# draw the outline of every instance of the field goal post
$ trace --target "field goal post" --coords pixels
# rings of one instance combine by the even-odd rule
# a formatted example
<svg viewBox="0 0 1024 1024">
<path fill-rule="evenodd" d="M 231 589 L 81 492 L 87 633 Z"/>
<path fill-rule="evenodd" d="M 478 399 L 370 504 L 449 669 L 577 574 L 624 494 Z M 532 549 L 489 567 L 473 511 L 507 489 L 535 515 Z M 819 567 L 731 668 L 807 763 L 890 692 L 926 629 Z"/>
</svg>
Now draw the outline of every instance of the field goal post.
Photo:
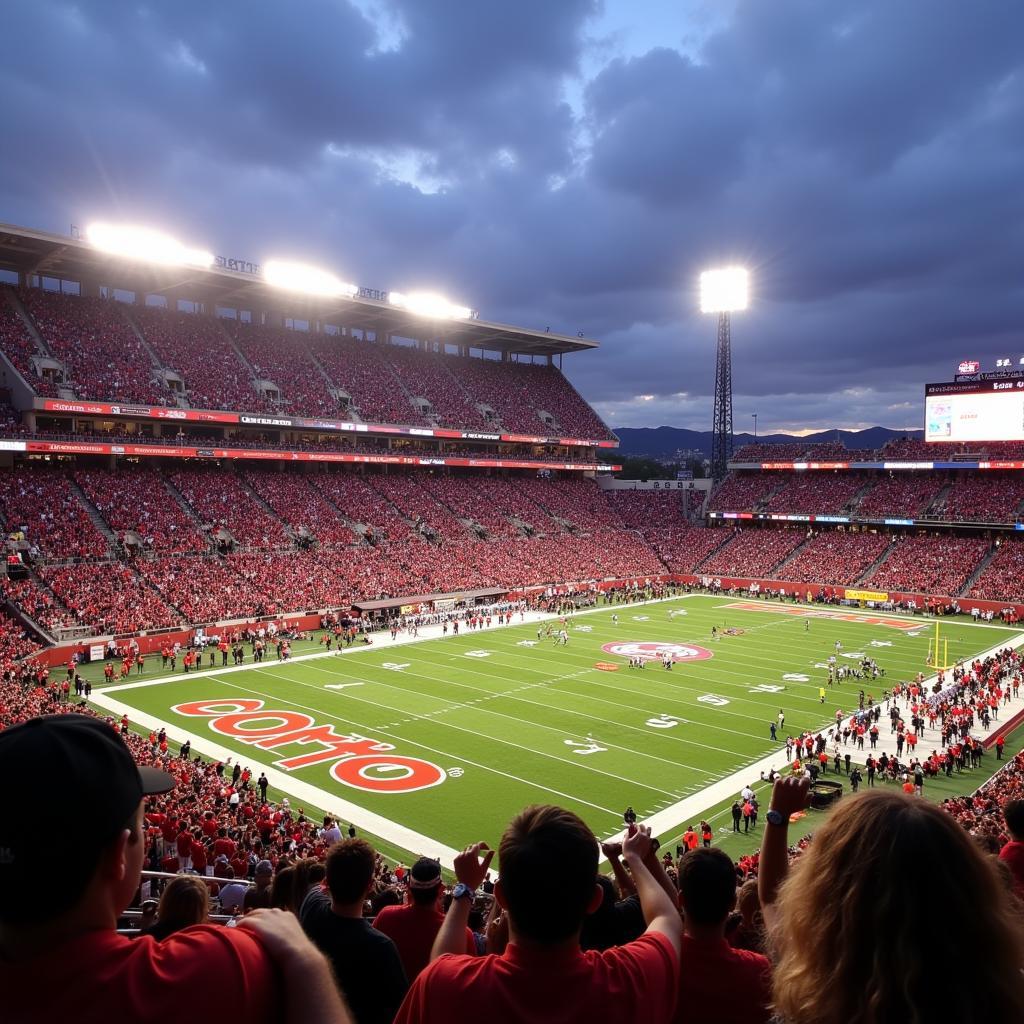
<svg viewBox="0 0 1024 1024">
<path fill-rule="evenodd" d="M 953 666 L 948 657 L 948 639 L 941 636 L 940 625 L 936 620 L 934 636 L 929 639 L 928 652 L 925 664 L 936 672 L 950 670 Z"/>
</svg>

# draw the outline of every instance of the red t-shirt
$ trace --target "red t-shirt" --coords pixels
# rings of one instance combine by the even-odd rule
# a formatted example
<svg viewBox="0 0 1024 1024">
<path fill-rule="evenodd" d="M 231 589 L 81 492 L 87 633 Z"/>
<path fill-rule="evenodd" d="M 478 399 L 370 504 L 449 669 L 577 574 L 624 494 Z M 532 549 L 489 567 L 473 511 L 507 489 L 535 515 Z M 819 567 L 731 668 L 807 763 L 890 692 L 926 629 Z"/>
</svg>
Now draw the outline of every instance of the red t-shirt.
<svg viewBox="0 0 1024 1024">
<path fill-rule="evenodd" d="M 679 963 L 669 939 L 658 933 L 648 933 L 633 942 L 602 951 L 532 949 L 510 943 L 504 954 L 475 957 L 446 955 L 431 963 L 412 985 L 395 1019 L 395 1024 L 420 1024 L 437 1021 L 446 1024 L 481 1024 L 537 1024 L 543 1022 L 592 1024 L 596 1021 L 613 1021 L 620 1024 L 667 1024 L 672 1018 L 679 986 Z"/>
<path fill-rule="evenodd" d="M 675 1024 L 704 1018 L 709 1007 L 708 1019 L 725 1024 L 766 1024 L 773 1017 L 769 1007 L 771 999 L 771 969 L 769 960 L 763 955 L 746 950 L 733 948 L 724 938 L 707 941 L 699 940 L 684 934 L 681 945 L 679 975 L 680 979 L 679 998 L 674 1019 Z"/>
<path fill-rule="evenodd" d="M 86 932 L 26 962 L 0 963 L 0 989 L 3 993 L 3 1018 L 6 1024 L 67 1020 L 82 1024 L 109 1024 L 112 1017 L 124 1022 L 144 1021 L 148 1024 L 180 1024 L 184 1014 L 191 1024 L 222 1024 L 226 1021 L 275 1022 L 284 1019 L 284 991 L 276 970 L 263 945 L 247 930 L 203 925 L 185 929 L 160 942 L 146 935 L 134 940 L 111 931 Z M 54 955 L 76 967 L 75 984 L 54 985 Z M 183 993 L 203 993 L 183 1004 Z"/>
<path fill-rule="evenodd" d="M 1017 841 L 1011 840 L 1000 850 L 999 859 L 1008 865 L 1013 876 L 1015 888 L 1019 896 L 1024 897 L 1024 841 Z"/>
<path fill-rule="evenodd" d="M 225 854 L 229 859 L 234 856 L 236 849 L 236 843 L 231 838 L 222 837 L 215 840 L 213 851 L 215 858 Z"/>
<path fill-rule="evenodd" d="M 378 913 L 373 923 L 374 927 L 392 939 L 398 950 L 409 983 L 430 963 L 431 949 L 445 916 L 434 906 L 408 905 L 385 907 Z M 466 953 L 472 955 L 477 951 L 472 931 L 466 928 Z"/>
</svg>

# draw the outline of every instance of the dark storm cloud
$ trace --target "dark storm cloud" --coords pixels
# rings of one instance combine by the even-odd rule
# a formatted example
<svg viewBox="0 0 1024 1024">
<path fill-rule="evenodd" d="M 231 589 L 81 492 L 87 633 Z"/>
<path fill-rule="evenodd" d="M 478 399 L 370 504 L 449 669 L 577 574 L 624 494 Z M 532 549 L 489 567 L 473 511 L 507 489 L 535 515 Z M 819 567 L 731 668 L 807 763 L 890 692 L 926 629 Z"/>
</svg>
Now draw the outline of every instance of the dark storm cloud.
<svg viewBox="0 0 1024 1024">
<path fill-rule="evenodd" d="M 811 0 L 740 0 L 729 23 L 684 53 L 674 47 L 704 25 L 705 7 L 685 4 L 674 20 L 657 4 L 659 47 L 619 53 L 627 26 L 605 25 L 593 0 L 464 3 L 460 0 L 312 0 L 287 6 L 223 2 L 15 4 L 5 9 L 5 60 L 0 67 L 6 159 L 0 165 L 1 219 L 58 230 L 96 215 L 160 223 L 195 241 L 257 259 L 277 254 L 320 260 L 373 287 L 438 286 L 494 319 L 591 334 L 605 342 L 601 352 L 568 359 L 565 367 L 584 393 L 615 423 L 708 425 L 715 323 L 696 314 L 696 274 L 717 261 L 742 261 L 754 270 L 754 308 L 734 320 L 737 422 L 757 410 L 761 427 L 919 423 L 922 382 L 947 375 L 959 357 L 1015 354 L 1024 307 L 1024 8 L 1011 0 L 865 0 L 827 5 Z"/>
</svg>

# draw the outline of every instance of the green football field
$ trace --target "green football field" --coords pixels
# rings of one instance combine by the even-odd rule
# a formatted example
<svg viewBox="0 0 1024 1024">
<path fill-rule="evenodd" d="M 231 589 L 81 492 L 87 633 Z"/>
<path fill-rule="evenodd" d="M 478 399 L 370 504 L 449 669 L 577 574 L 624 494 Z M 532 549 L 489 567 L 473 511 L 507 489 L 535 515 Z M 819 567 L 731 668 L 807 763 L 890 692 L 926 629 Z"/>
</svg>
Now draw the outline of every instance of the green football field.
<svg viewBox="0 0 1024 1024">
<path fill-rule="evenodd" d="M 666 602 L 618 606 L 578 615 L 569 623 L 567 645 L 539 636 L 536 623 L 392 645 L 386 635 L 369 648 L 244 669 L 158 678 L 152 667 L 129 684 L 96 689 L 94 701 L 147 727 L 163 724 L 176 741 L 191 735 L 195 751 L 240 760 L 303 806 L 334 812 L 402 850 L 443 856 L 479 838 L 495 844 L 508 818 L 529 802 L 555 802 L 579 812 L 600 837 L 616 833 L 628 804 L 668 839 L 750 780 L 742 770 L 781 750 L 785 734 L 818 728 L 856 706 L 860 687 L 878 696 L 884 687 L 923 671 L 934 624 L 927 620 L 707 596 L 693 596 Z M 952 661 L 1012 641 L 1016 631 L 957 620 L 941 623 Z M 887 672 L 876 682 L 846 681 L 819 699 L 825 662 L 839 640 L 839 664 L 855 665 L 866 652 Z M 641 670 L 627 667 L 630 653 L 653 658 L 666 649 L 676 658 L 670 672 L 654 659 Z M 773 744 L 768 727 L 783 709 L 786 729 Z"/>
</svg>

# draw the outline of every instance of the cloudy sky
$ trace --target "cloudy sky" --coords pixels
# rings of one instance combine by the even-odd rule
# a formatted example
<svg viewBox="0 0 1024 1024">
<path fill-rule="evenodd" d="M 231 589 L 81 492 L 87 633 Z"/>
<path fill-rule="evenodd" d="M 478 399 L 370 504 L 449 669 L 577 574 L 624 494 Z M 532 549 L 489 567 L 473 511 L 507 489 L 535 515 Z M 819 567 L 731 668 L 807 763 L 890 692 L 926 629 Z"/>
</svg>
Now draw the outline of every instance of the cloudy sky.
<svg viewBox="0 0 1024 1024">
<path fill-rule="evenodd" d="M 768 429 L 921 425 L 924 381 L 948 379 L 959 359 L 1024 355 L 1024 5 L 1017 0 L 295 0 L 287 4 L 242 0 L 151 2 L 12 0 L 4 6 L 0 220 L 57 231 L 98 218 L 155 224 L 220 253 L 258 260 L 276 256 L 303 257 L 374 288 L 435 288 L 491 319 L 594 336 L 602 350 L 566 359 L 566 372 L 613 426 L 710 426 L 715 324 L 697 313 L 696 276 L 704 266 L 743 261 L 754 274 L 754 306 L 733 322 L 736 427 Z"/>
</svg>

